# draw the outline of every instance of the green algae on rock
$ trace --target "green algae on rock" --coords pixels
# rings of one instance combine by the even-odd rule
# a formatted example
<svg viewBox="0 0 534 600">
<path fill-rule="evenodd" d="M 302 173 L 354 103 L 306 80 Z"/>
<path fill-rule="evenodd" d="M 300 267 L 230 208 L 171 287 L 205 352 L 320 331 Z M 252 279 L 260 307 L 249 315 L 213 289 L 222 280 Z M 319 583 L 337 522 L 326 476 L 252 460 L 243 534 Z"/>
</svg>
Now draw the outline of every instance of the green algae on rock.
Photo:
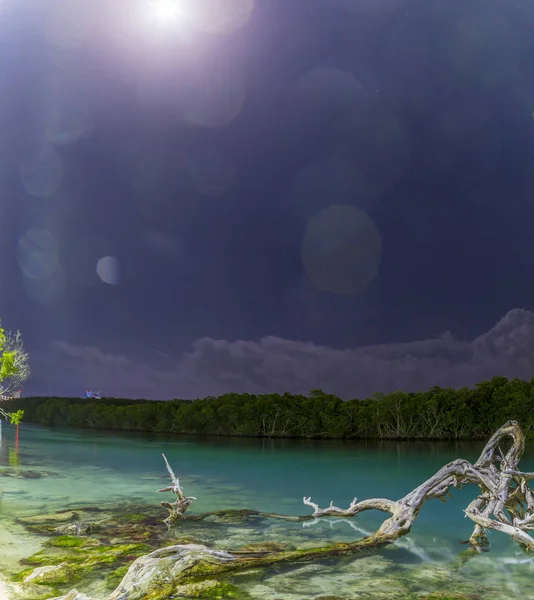
<svg viewBox="0 0 534 600">
<path fill-rule="evenodd" d="M 12 582 L 19 585 L 18 592 L 12 592 L 13 596 L 23 598 L 22 590 L 31 583 L 33 587 L 47 586 L 47 591 L 39 596 L 49 598 L 60 590 L 69 590 L 73 583 L 91 586 L 92 582 L 98 581 L 102 591 L 107 594 L 114 589 L 125 574 L 130 564 L 138 557 L 150 552 L 161 543 L 162 539 L 157 532 L 145 531 L 138 537 L 143 539 L 134 542 L 136 528 L 140 526 L 129 522 L 118 523 L 116 513 L 118 509 L 112 508 L 109 512 L 81 509 L 20 519 L 30 531 L 36 532 L 48 537 L 40 551 L 20 562 L 26 568 L 12 576 Z M 90 527 L 81 528 L 84 533 L 91 532 L 91 536 L 85 535 L 70 520 L 82 517 L 86 519 L 97 517 Z M 73 532 L 80 531 L 80 535 L 64 535 L 58 534 L 57 522 L 65 523 L 61 529 L 69 530 L 70 526 L 74 526 Z M 154 546 L 146 543 L 147 533 L 153 536 Z"/>
<path fill-rule="evenodd" d="M 0 575 L 0 598 L 11 600 L 11 598 L 15 598 L 18 600 L 46 600 L 58 595 L 58 591 L 51 587 L 35 584 L 30 582 L 26 583 L 20 583 L 9 581 Z"/>
<path fill-rule="evenodd" d="M 98 540 L 89 538 L 82 538 L 74 536 L 62 535 L 51 539 L 48 543 L 49 546 L 56 547 L 79 547 L 91 545 L 98 545 Z"/>
</svg>

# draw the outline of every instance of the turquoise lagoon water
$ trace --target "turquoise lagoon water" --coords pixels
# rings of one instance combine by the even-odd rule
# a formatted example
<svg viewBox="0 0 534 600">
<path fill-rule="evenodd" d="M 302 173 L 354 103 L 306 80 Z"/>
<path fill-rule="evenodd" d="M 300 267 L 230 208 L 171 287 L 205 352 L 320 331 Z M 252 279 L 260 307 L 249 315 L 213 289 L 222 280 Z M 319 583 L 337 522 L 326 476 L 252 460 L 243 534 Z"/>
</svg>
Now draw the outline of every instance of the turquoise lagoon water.
<svg viewBox="0 0 534 600">
<path fill-rule="evenodd" d="M 162 499 L 173 500 L 156 492 L 169 481 L 161 455 L 165 453 L 188 494 L 198 498 L 191 509 L 196 513 L 226 508 L 245 508 L 296 515 L 311 512 L 301 499 L 305 494 L 324 507 L 331 501 L 345 508 L 354 497 L 401 497 L 436 472 L 442 465 L 458 457 L 475 461 L 482 447 L 482 443 L 380 442 L 346 442 L 192 438 L 186 437 L 52 429 L 26 425 L 21 428 L 18 449 L 13 428 L 4 424 L 0 446 L 0 469 L 39 471 L 47 475 L 39 479 L 0 477 L 0 572 L 9 573 L 21 559 L 39 550 L 42 539 L 28 534 L 16 521 L 17 517 L 41 514 L 78 505 L 100 505 L 112 502 L 158 504 Z M 473 526 L 461 511 L 476 494 L 476 487 L 453 491 L 454 498 L 448 502 L 428 501 L 408 538 L 368 559 L 345 559 L 321 565 L 307 564 L 289 577 L 276 571 L 258 581 L 246 580 L 251 596 L 302 599 L 328 594 L 356 597 L 397 598 L 395 585 L 383 596 L 365 596 L 368 584 L 359 596 L 358 584 L 370 575 L 388 587 L 388 574 L 395 564 L 395 577 L 410 578 L 410 568 L 423 575 L 422 592 L 439 590 L 445 576 L 439 569 L 448 565 L 466 548 L 458 543 L 468 538 Z M 314 547 L 324 542 L 355 540 L 381 523 L 381 513 L 366 513 L 353 520 L 326 519 L 303 523 L 274 522 L 260 530 L 251 525 L 224 530 L 220 538 L 209 542 L 224 549 L 263 539 L 286 540 L 300 547 Z M 491 533 L 492 552 L 470 560 L 460 574 L 465 581 L 486 581 L 500 588 L 502 599 L 520 594 L 525 598 L 534 598 L 528 583 L 534 576 L 534 566 L 505 536 Z M 534 451 L 527 451 L 522 463 L 523 470 L 534 470 Z"/>
</svg>

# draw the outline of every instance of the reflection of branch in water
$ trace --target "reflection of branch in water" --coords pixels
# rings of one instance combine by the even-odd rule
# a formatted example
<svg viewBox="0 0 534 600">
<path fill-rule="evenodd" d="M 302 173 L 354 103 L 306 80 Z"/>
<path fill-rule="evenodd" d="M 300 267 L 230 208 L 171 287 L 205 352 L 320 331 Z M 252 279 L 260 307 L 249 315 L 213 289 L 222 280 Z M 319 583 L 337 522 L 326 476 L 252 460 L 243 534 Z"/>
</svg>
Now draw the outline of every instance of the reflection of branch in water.
<svg viewBox="0 0 534 600">
<path fill-rule="evenodd" d="M 505 557 L 501 559 L 501 562 L 505 564 L 510 564 L 514 565 L 519 564 L 529 564 L 533 569 L 534 567 L 534 557 L 532 558 L 517 558 Z"/>
<path fill-rule="evenodd" d="M 405 549 L 425 562 L 432 562 L 432 559 L 425 550 L 417 545 L 410 537 L 406 536 L 393 542 L 392 545 Z M 331 528 L 339 524 L 345 524 L 363 536 L 370 536 L 372 532 L 356 524 L 355 522 L 344 519 L 317 519 L 317 518 L 312 521 L 302 523 L 304 528 L 316 525 L 321 521 L 328 523 Z"/>
</svg>

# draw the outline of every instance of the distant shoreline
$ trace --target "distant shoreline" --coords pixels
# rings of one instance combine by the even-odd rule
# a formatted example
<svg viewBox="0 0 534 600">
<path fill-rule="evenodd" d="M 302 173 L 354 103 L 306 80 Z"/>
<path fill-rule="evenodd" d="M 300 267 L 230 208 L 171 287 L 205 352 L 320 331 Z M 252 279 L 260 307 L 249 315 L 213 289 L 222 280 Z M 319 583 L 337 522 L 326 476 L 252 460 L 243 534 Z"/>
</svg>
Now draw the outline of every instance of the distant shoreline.
<svg viewBox="0 0 534 600">
<path fill-rule="evenodd" d="M 222 437 L 357 440 L 484 440 L 509 419 L 515 419 L 519 421 L 528 439 L 534 438 L 534 381 L 509 380 L 503 377 L 496 377 L 471 389 L 433 388 L 425 392 L 378 394 L 366 399 L 344 401 L 334 395 L 315 390 L 308 396 L 287 394 L 269 394 L 263 395 L 233 394 L 197 400 L 175 400 L 165 401 L 103 398 L 99 400 L 80 398 L 32 397 L 2 401 L 2 407 L 8 412 L 24 409 L 24 422 L 46 425 L 100 430 Z"/>
</svg>

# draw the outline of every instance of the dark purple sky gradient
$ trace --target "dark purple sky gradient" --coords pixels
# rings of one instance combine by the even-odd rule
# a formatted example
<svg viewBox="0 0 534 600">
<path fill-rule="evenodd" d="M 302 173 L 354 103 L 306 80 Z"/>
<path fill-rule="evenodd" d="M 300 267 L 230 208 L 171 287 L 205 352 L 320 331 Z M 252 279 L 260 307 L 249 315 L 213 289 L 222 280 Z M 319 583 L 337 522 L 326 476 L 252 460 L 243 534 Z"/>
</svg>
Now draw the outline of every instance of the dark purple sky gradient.
<svg viewBox="0 0 534 600">
<path fill-rule="evenodd" d="M 497 374 L 531 378 L 534 346 L 534 152 L 534 8 L 530 1 L 468 0 L 452 5 L 449 0 L 213 0 L 206 15 L 193 14 L 201 0 L 177 0 L 181 13 L 174 22 L 155 22 L 150 1 L 71 2 L 49 1 L 5 1 L 0 16 L 0 185 L 1 317 L 7 329 L 22 329 L 35 372 L 25 394 L 81 395 L 86 388 L 100 388 L 104 395 L 165 398 L 196 397 L 230 391 L 306 391 L 320 386 L 349 398 L 381 391 L 467 385 Z"/>
</svg>

